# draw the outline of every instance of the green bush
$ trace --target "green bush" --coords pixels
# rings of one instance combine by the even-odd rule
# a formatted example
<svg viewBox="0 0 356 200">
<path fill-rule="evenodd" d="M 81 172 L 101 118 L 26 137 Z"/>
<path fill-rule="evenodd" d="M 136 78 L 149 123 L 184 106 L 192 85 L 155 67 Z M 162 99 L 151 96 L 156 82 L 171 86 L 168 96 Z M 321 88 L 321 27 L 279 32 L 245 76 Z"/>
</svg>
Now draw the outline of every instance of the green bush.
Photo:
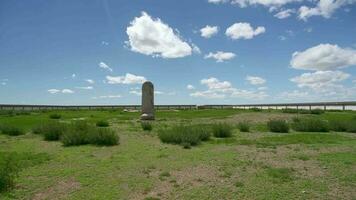
<svg viewBox="0 0 356 200">
<path fill-rule="evenodd" d="M 104 120 L 101 120 L 97 122 L 96 125 L 98 127 L 109 127 L 109 122 Z"/>
<path fill-rule="evenodd" d="M 158 136 L 162 142 L 167 143 L 185 145 L 183 146 L 188 147 L 196 145 L 200 143 L 201 141 L 208 140 L 210 136 L 210 133 L 208 129 L 203 126 L 205 125 L 173 125 L 172 127 L 164 129 L 158 130 Z"/>
<path fill-rule="evenodd" d="M 23 130 L 20 128 L 13 125 L 7 124 L 3 124 L 1 125 L 0 126 L 0 130 L 2 134 L 5 134 L 11 136 L 17 136 L 25 134 L 24 130 Z"/>
<path fill-rule="evenodd" d="M 263 110 L 261 108 L 253 107 L 248 109 L 255 112 L 260 112 Z"/>
<path fill-rule="evenodd" d="M 267 125 L 269 129 L 271 132 L 288 133 L 289 131 L 289 127 L 288 123 L 284 120 L 269 120 L 267 123 Z"/>
<path fill-rule="evenodd" d="M 300 112 L 298 113 L 303 114 L 311 114 L 311 111 L 304 109 L 302 109 L 298 111 Z"/>
<path fill-rule="evenodd" d="M 327 132 L 329 131 L 329 127 L 327 121 L 321 119 L 308 117 L 309 118 L 297 118 L 293 120 L 292 127 L 294 130 L 304 132 Z"/>
<path fill-rule="evenodd" d="M 232 135 L 232 131 L 233 127 L 231 125 L 224 123 L 219 123 L 217 124 L 213 124 L 213 133 L 214 137 L 222 138 L 231 137 Z"/>
<path fill-rule="evenodd" d="M 61 117 L 61 115 L 56 113 L 53 113 L 48 116 L 52 119 L 60 119 Z"/>
<path fill-rule="evenodd" d="M 315 114 L 320 115 L 318 114 L 322 114 L 325 112 L 321 109 L 314 109 L 310 111 L 312 113 L 310 114 Z"/>
<path fill-rule="evenodd" d="M 43 135 L 44 139 L 47 141 L 56 141 L 60 140 L 60 138 L 68 128 L 68 125 L 62 123 L 56 122 L 46 122 L 48 123 L 43 123 L 36 126 L 32 129 L 32 132 L 36 134 L 40 134 Z"/>
<path fill-rule="evenodd" d="M 142 129 L 146 131 L 151 131 L 153 128 L 151 123 L 149 122 L 142 121 L 141 124 Z"/>
<path fill-rule="evenodd" d="M 282 112 L 285 113 L 296 113 L 300 112 L 296 109 L 289 108 L 286 108 L 282 109 Z"/>
<path fill-rule="evenodd" d="M 0 157 L 0 192 L 9 190 L 10 189 L 14 186 L 14 181 L 17 176 L 18 172 L 18 168 L 16 160 L 10 155 L 6 155 L 8 156 Z"/>
<path fill-rule="evenodd" d="M 102 146 L 108 146 L 117 145 L 119 142 L 119 137 L 112 129 L 106 128 L 97 128 L 95 129 L 90 131 L 88 135 L 88 142 L 91 144 Z"/>
<path fill-rule="evenodd" d="M 250 126 L 249 122 L 241 122 L 239 123 L 238 124 L 238 129 L 242 132 L 249 132 Z"/>
</svg>

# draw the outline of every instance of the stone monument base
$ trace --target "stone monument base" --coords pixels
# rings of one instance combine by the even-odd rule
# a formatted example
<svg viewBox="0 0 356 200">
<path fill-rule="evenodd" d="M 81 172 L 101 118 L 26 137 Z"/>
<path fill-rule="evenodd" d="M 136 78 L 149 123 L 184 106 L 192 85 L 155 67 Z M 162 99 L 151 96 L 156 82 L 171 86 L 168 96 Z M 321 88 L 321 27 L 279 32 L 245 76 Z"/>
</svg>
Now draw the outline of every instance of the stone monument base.
<svg viewBox="0 0 356 200">
<path fill-rule="evenodd" d="M 155 118 L 153 114 L 147 114 L 145 113 L 141 115 L 141 120 L 154 120 Z"/>
</svg>

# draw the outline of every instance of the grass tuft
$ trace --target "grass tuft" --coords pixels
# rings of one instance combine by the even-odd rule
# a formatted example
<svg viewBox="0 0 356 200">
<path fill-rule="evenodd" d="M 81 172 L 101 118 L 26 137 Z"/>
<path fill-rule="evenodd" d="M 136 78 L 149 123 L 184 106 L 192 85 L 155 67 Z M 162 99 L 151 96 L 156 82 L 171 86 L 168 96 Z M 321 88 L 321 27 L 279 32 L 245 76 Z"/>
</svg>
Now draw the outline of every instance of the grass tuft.
<svg viewBox="0 0 356 200">
<path fill-rule="evenodd" d="M 266 171 L 268 176 L 272 178 L 273 178 L 273 182 L 278 183 L 282 183 L 292 181 L 294 177 L 293 176 L 293 170 L 288 168 L 267 168 Z"/>
<path fill-rule="evenodd" d="M 109 127 L 109 122 L 105 120 L 99 120 L 101 121 L 97 121 L 96 124 L 97 127 Z"/>
<path fill-rule="evenodd" d="M 17 177 L 18 173 L 18 165 L 16 161 L 13 157 L 9 155 L 6 155 L 0 159 L 0 192 L 6 191 L 12 188 L 13 188 L 15 179 Z"/>
<path fill-rule="evenodd" d="M 327 132 L 329 131 L 329 127 L 327 121 L 321 119 L 308 117 L 309 118 L 295 118 L 293 119 L 292 128 L 297 131 L 306 132 Z"/>
<path fill-rule="evenodd" d="M 232 126 L 226 123 L 216 123 L 218 124 L 213 124 L 212 129 L 214 137 L 223 138 L 230 137 L 232 136 L 232 132 L 233 128 Z"/>
<path fill-rule="evenodd" d="M 153 128 L 151 123 L 150 122 L 142 121 L 141 122 L 141 126 L 144 131 L 151 131 Z"/>
<path fill-rule="evenodd" d="M 8 124 L 2 124 L 1 126 L 0 124 L 0 129 L 1 133 L 6 135 L 13 136 L 17 136 L 25 134 L 24 130 L 23 130 L 20 128 L 16 126 Z"/>
<path fill-rule="evenodd" d="M 36 134 L 40 134 L 43 135 L 45 141 L 56 141 L 60 140 L 60 138 L 67 129 L 67 125 L 62 123 L 56 122 L 46 122 L 48 123 L 43 123 L 36 126 L 32 129 L 32 132 Z"/>
<path fill-rule="evenodd" d="M 250 123 L 246 121 L 238 123 L 238 129 L 242 132 L 249 132 L 250 127 Z"/>
<path fill-rule="evenodd" d="M 57 113 L 53 113 L 49 115 L 49 118 L 52 119 L 60 119 L 61 117 L 61 115 Z"/>
<path fill-rule="evenodd" d="M 269 129 L 271 132 L 288 133 L 289 131 L 289 127 L 288 123 L 284 120 L 269 120 L 267 123 L 267 125 Z"/>
</svg>

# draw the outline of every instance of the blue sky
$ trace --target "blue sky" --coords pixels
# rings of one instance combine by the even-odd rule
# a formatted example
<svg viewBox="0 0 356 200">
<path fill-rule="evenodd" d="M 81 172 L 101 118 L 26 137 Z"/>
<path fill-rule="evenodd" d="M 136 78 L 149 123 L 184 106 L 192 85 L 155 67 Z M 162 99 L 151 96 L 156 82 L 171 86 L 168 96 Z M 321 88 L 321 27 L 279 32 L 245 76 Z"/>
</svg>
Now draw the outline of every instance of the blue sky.
<svg viewBox="0 0 356 200">
<path fill-rule="evenodd" d="M 314 1 L 292 0 L 144 0 L 140 1 L 122 0 L 78 0 L 74 1 L 52 0 L 1 0 L 0 5 L 0 103 L 41 104 L 140 104 L 140 84 L 146 80 L 153 81 L 156 91 L 155 100 L 156 104 L 225 104 L 356 100 L 356 95 L 356 5 L 356 0 L 319 0 Z"/>
</svg>

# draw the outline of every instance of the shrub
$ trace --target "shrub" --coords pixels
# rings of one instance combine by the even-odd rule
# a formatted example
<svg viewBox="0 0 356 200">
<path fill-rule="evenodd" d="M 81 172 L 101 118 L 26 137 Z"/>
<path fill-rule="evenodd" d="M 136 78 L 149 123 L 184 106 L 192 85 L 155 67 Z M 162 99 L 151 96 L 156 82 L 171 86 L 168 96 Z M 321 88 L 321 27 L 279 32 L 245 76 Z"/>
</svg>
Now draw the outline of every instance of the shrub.
<svg viewBox="0 0 356 200">
<path fill-rule="evenodd" d="M 294 120 L 292 124 L 292 128 L 297 131 L 306 132 L 327 132 L 329 131 L 329 127 L 327 121 L 316 118 L 312 118 L 310 117 L 308 118 L 299 118 Z"/>
<path fill-rule="evenodd" d="M 119 137 L 112 129 L 106 128 L 97 128 L 95 129 L 90 131 L 88 135 L 88 142 L 91 144 L 102 146 L 108 146 L 117 145 L 119 142 Z"/>
<path fill-rule="evenodd" d="M 253 107 L 248 109 L 255 112 L 260 112 L 263 110 L 261 108 Z"/>
<path fill-rule="evenodd" d="M 60 119 L 61 117 L 61 115 L 56 113 L 53 113 L 48 116 L 52 119 Z"/>
<path fill-rule="evenodd" d="M 296 109 L 289 108 L 286 108 L 282 109 L 282 112 L 285 113 L 298 113 L 298 110 Z"/>
<path fill-rule="evenodd" d="M 44 139 L 47 141 L 56 141 L 60 140 L 60 138 L 68 128 L 68 125 L 62 123 L 56 122 L 46 122 L 48 123 L 43 123 L 36 126 L 32 129 L 32 132 L 36 134 L 40 134 L 43 135 Z"/>
<path fill-rule="evenodd" d="M 76 122 L 72 122 L 64 134 L 62 135 L 61 140 L 64 146 L 70 146 L 87 144 L 89 143 L 88 139 L 88 135 L 89 131 L 90 131 L 96 127 L 91 126 L 85 121 L 74 121 Z"/>
<path fill-rule="evenodd" d="M 151 131 L 153 128 L 151 123 L 149 122 L 142 121 L 141 124 L 142 129 L 145 131 Z"/>
<path fill-rule="evenodd" d="M 311 111 L 303 109 L 298 112 L 301 114 L 311 114 Z"/>
<path fill-rule="evenodd" d="M 289 131 L 289 126 L 285 120 L 269 120 L 267 124 L 268 127 L 271 132 L 273 132 L 288 133 Z"/>
<path fill-rule="evenodd" d="M 353 120 L 349 120 L 351 121 L 347 124 L 347 131 L 346 129 L 347 132 L 356 133 L 356 121 L 354 118 Z"/>
<path fill-rule="evenodd" d="M 231 137 L 232 135 L 232 131 L 233 127 L 231 125 L 224 123 L 217 123 L 212 126 L 213 135 L 216 137 L 221 138 Z"/>
<path fill-rule="evenodd" d="M 14 180 L 17 176 L 18 172 L 18 168 L 16 160 L 11 156 L 9 155 L 5 155 L 4 157 L 0 158 L 0 192 L 5 191 L 12 188 L 14 185 Z"/>
<path fill-rule="evenodd" d="M 17 136 L 25 134 L 24 130 L 21 129 L 15 126 L 8 124 L 4 124 L 0 125 L 0 130 L 2 134 L 5 134 L 11 136 Z"/>
<path fill-rule="evenodd" d="M 204 140 L 208 140 L 210 136 L 210 134 L 209 130 L 202 125 L 194 125 L 196 126 L 188 125 L 175 125 L 169 128 L 158 130 L 158 136 L 162 142 L 166 143 L 177 144 L 183 145 L 188 148 L 195 145 L 199 144 L 200 142 Z"/>
<path fill-rule="evenodd" d="M 325 112 L 321 109 L 314 109 L 310 111 L 312 115 L 313 114 L 319 114 L 317 115 L 322 114 Z"/>
<path fill-rule="evenodd" d="M 251 125 L 247 122 L 240 122 L 238 125 L 238 127 L 241 132 L 249 132 L 250 126 Z"/>
<path fill-rule="evenodd" d="M 96 125 L 98 127 L 109 127 L 109 122 L 104 120 L 101 120 L 97 122 Z"/>
</svg>

